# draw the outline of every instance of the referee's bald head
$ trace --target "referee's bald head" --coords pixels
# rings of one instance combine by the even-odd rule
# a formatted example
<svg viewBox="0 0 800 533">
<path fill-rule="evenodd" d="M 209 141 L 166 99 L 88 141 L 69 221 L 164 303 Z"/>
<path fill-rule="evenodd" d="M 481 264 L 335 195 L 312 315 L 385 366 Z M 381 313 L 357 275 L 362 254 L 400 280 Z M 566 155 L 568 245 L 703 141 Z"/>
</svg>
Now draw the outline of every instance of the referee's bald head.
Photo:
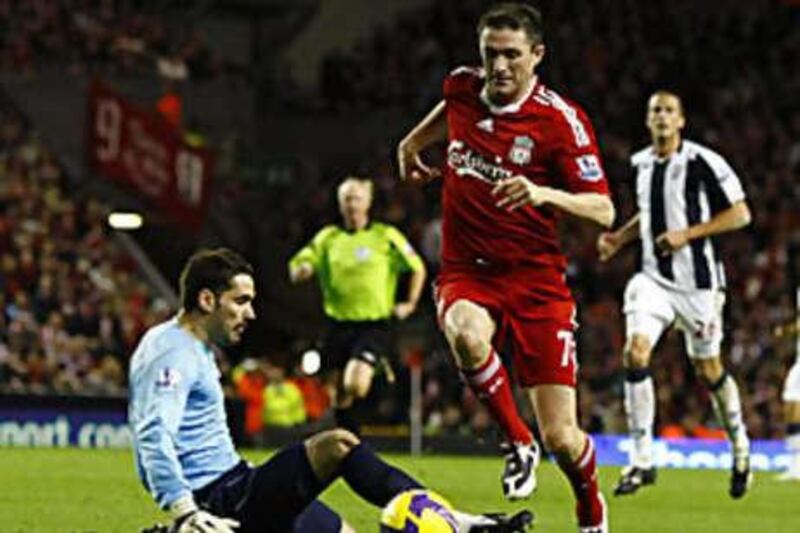
<svg viewBox="0 0 800 533">
<path fill-rule="evenodd" d="M 370 203 L 373 197 L 373 183 L 371 179 L 352 176 L 349 176 L 342 181 L 338 187 L 337 194 L 340 203 L 343 202 L 347 195 L 354 189 L 359 189 L 365 191 L 369 199 Z"/>
</svg>

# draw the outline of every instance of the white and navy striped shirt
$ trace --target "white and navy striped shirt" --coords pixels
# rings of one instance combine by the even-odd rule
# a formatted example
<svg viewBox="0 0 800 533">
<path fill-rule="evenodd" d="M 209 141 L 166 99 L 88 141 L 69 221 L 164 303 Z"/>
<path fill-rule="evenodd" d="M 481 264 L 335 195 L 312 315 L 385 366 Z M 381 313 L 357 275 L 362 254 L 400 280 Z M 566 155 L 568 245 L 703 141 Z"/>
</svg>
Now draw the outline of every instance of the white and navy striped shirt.
<svg viewBox="0 0 800 533">
<path fill-rule="evenodd" d="M 684 290 L 714 289 L 725 286 L 723 267 L 712 238 L 696 239 L 671 254 L 658 254 L 655 247 L 655 239 L 666 231 L 686 228 L 707 221 L 724 209 L 745 198 L 741 181 L 729 164 L 717 153 L 695 142 L 683 140 L 678 151 L 664 159 L 658 157 L 651 145 L 631 156 L 632 171 L 636 181 L 637 200 L 640 217 L 640 235 L 642 242 L 642 271 L 669 287 Z"/>
</svg>

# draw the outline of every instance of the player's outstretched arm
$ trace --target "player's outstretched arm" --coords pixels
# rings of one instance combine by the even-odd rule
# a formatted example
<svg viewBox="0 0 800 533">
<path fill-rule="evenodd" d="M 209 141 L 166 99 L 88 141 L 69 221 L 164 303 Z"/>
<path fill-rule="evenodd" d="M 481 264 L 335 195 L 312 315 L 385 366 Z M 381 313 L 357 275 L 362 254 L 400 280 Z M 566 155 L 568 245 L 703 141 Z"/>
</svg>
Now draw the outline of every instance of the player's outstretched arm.
<svg viewBox="0 0 800 533">
<path fill-rule="evenodd" d="M 512 211 L 525 205 L 529 204 L 537 207 L 547 205 L 560 209 L 575 216 L 593 221 L 606 228 L 612 226 L 615 216 L 615 209 L 611 200 L 607 195 L 598 193 L 573 193 L 549 187 L 536 185 L 524 176 L 518 175 L 498 182 L 491 192 L 498 200 L 496 206 Z"/>
<path fill-rule="evenodd" d="M 288 263 L 288 269 L 290 282 L 295 284 L 307 281 L 313 277 L 315 273 L 315 267 L 318 263 L 321 252 L 324 248 L 328 237 L 331 233 L 333 227 L 327 226 L 317 233 L 312 240 L 291 257 Z"/>
<path fill-rule="evenodd" d="M 421 158 L 421 154 L 425 149 L 438 142 L 446 140 L 447 136 L 447 129 L 445 104 L 442 100 L 430 111 L 426 117 L 411 130 L 399 144 L 397 152 L 399 173 L 402 180 L 408 180 L 414 182 L 426 182 L 439 177 L 441 173 L 439 169 L 426 165 Z"/>
<path fill-rule="evenodd" d="M 612 227 L 616 215 L 613 203 L 607 195 L 598 193 L 571 193 L 552 188 L 552 198 L 550 202 L 553 206 L 561 209 L 575 216 L 592 221 L 606 228 Z"/>
<path fill-rule="evenodd" d="M 640 231 L 639 218 L 639 213 L 637 213 L 626 222 L 622 227 L 615 231 L 607 232 L 602 232 L 599 236 L 597 242 L 597 249 L 600 260 L 604 262 L 609 260 L 621 249 L 630 242 L 638 238 Z"/>
<path fill-rule="evenodd" d="M 664 253 L 670 253 L 679 249 L 691 241 L 739 229 L 750 224 L 752 217 L 747 203 L 741 199 L 706 222 L 682 229 L 665 232 L 656 239 L 656 246 Z"/>
</svg>

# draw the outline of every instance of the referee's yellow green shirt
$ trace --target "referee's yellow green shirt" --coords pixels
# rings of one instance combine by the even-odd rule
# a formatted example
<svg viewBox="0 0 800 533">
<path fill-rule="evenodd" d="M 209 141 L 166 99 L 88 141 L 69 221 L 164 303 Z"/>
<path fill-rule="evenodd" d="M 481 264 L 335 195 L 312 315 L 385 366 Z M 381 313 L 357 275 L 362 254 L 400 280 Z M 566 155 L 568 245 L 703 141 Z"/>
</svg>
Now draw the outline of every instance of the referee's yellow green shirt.
<svg viewBox="0 0 800 533">
<path fill-rule="evenodd" d="M 390 319 L 395 302 L 396 291 L 400 274 L 407 271 L 419 271 L 423 269 L 422 260 L 403 234 L 391 225 L 376 222 L 372 222 L 363 229 L 352 232 L 333 224 L 322 228 L 309 243 L 294 255 L 289 262 L 289 267 L 293 268 L 302 263 L 309 262 L 313 267 L 322 291 L 325 314 L 335 320 L 360 321 Z"/>
</svg>

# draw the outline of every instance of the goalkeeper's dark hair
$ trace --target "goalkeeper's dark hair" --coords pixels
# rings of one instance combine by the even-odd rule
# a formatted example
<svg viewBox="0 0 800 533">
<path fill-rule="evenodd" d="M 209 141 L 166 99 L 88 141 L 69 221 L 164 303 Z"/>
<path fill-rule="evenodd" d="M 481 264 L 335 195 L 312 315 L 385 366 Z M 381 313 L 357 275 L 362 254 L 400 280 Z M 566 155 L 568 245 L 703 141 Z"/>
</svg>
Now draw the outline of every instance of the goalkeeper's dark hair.
<svg viewBox="0 0 800 533">
<path fill-rule="evenodd" d="M 477 25 L 477 30 L 479 37 L 485 28 L 523 30 L 532 45 L 537 45 L 542 43 L 544 39 L 544 25 L 541 13 L 535 6 L 518 2 L 506 2 L 494 5 L 484 12 Z"/>
<path fill-rule="evenodd" d="M 234 277 L 240 274 L 254 275 L 254 269 L 244 258 L 237 253 L 227 248 L 219 248 L 215 249 L 201 249 L 197 251 L 189 258 L 180 275 L 180 296 L 183 309 L 188 312 L 198 309 L 198 295 L 204 289 L 210 290 L 217 296 L 231 287 L 231 282 Z"/>
</svg>

